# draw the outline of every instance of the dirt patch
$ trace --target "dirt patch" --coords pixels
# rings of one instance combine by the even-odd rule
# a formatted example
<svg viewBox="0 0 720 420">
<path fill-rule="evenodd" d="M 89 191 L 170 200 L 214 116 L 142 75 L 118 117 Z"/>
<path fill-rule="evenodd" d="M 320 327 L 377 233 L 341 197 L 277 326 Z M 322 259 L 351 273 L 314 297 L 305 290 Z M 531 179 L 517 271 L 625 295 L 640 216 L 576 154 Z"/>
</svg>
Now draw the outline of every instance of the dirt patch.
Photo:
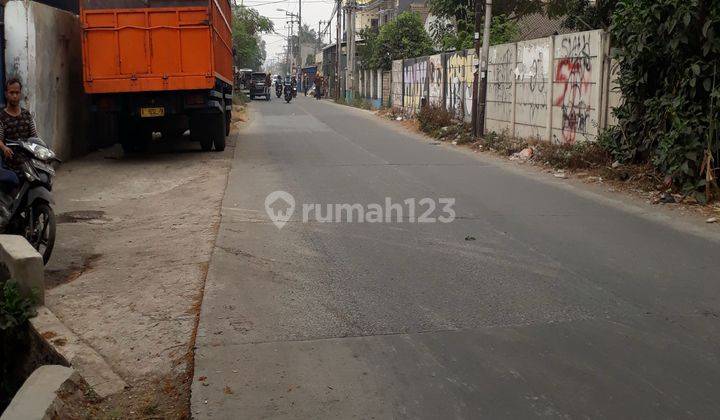
<svg viewBox="0 0 720 420">
<path fill-rule="evenodd" d="M 189 418 L 190 387 L 193 369 L 193 350 L 199 313 L 207 270 L 219 223 L 221 202 L 237 136 L 228 139 L 228 148 L 222 153 L 201 153 L 196 143 L 154 145 L 149 152 L 139 155 L 125 156 L 117 149 L 101 151 L 80 160 L 72 161 L 60 168 L 55 189 L 58 200 L 57 208 L 62 222 L 58 227 L 56 251 L 48 266 L 47 306 L 86 343 L 99 353 L 130 387 L 126 391 L 103 400 L 90 398 L 71 400 L 78 418 Z M 118 159 L 105 159 L 110 154 Z"/>
<path fill-rule="evenodd" d="M 58 224 L 67 223 L 77 223 L 86 222 L 94 220 L 103 219 L 105 215 L 105 211 L 89 210 L 80 210 L 76 211 L 72 211 L 63 213 L 57 215 L 56 220 Z"/>
<path fill-rule="evenodd" d="M 66 283 L 72 282 L 86 272 L 93 269 L 96 263 L 102 256 L 102 254 L 91 254 L 82 257 L 81 263 L 79 264 L 72 262 L 66 267 L 59 269 L 47 269 L 45 275 L 45 280 L 46 288 L 50 289 Z"/>
</svg>

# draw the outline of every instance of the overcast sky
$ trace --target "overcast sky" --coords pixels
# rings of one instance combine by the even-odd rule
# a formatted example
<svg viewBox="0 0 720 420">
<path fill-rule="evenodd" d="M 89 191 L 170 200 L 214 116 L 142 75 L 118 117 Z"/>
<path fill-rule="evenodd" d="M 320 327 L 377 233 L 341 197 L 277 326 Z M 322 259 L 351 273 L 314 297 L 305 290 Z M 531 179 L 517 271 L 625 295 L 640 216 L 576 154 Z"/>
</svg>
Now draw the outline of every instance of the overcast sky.
<svg viewBox="0 0 720 420">
<path fill-rule="evenodd" d="M 290 18 L 285 16 L 285 12 L 276 9 L 285 9 L 294 13 L 298 13 L 298 0 L 236 0 L 236 2 L 257 10 L 262 15 L 271 18 L 274 23 L 276 32 L 284 35 L 268 34 L 262 36 L 266 43 L 267 57 L 272 59 L 279 53 L 285 53 L 287 46 L 287 42 L 284 37 L 287 33 L 287 24 Z M 327 21 L 330 18 L 334 8 L 334 0 L 302 0 L 302 18 L 303 24 L 306 24 L 317 31 L 319 20 Z M 335 20 L 333 16 L 332 32 L 335 39 Z M 327 44 L 328 39 L 326 34 L 324 39 Z M 297 22 L 295 25 L 295 33 L 297 33 Z"/>
</svg>

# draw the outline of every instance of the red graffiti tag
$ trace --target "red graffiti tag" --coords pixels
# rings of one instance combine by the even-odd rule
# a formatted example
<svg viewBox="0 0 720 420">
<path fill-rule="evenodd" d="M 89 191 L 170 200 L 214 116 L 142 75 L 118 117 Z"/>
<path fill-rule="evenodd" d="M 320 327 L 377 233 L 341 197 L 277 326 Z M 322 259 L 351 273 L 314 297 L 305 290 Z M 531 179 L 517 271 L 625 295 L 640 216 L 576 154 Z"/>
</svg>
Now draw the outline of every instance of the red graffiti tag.
<svg viewBox="0 0 720 420">
<path fill-rule="evenodd" d="M 590 108 L 588 104 L 591 72 L 590 71 L 590 64 L 588 58 L 565 58 L 560 60 L 557 65 L 556 69 L 555 82 L 563 84 L 563 90 L 555 99 L 555 106 L 561 107 L 563 115 L 562 126 L 563 137 L 566 143 L 574 143 L 576 139 L 576 135 L 578 131 L 584 132 L 589 115 Z"/>
</svg>

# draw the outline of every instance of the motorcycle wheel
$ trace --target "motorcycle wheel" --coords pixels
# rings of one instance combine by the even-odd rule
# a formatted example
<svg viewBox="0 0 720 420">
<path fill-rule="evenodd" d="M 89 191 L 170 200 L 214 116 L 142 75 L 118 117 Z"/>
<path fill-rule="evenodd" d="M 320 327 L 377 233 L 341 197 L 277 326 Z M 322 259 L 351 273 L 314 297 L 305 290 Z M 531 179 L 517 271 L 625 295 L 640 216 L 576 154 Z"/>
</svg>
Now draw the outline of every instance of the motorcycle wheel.
<svg viewBox="0 0 720 420">
<path fill-rule="evenodd" d="M 54 213 L 51 207 L 46 202 L 38 202 L 31 208 L 30 221 L 29 225 L 25 229 L 25 237 L 28 241 L 41 255 L 45 264 L 48 262 L 52 253 L 54 246 L 56 234 L 56 222 Z"/>
</svg>

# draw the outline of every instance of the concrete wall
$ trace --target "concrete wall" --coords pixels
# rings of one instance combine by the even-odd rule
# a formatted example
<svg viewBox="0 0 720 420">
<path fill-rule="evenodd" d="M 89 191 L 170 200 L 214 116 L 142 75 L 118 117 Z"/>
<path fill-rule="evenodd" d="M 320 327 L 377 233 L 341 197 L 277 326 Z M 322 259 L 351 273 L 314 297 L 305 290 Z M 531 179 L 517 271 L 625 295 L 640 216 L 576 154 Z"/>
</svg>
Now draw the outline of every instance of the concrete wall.
<svg viewBox="0 0 720 420">
<path fill-rule="evenodd" d="M 404 75 L 403 79 L 404 93 L 403 106 L 407 112 L 412 113 L 416 111 L 427 97 L 426 87 L 427 81 L 427 73 L 428 57 L 420 57 L 415 59 L 403 60 L 403 69 Z"/>
<path fill-rule="evenodd" d="M 444 93 L 443 91 L 445 83 L 444 76 L 445 74 L 442 53 L 428 57 L 428 62 L 427 74 L 428 82 L 428 100 L 430 105 L 441 107 L 443 104 Z"/>
<path fill-rule="evenodd" d="M 486 130 L 506 133 L 521 138 L 533 138 L 565 144 L 596 140 L 600 128 L 616 123 L 611 110 L 623 101 L 616 84 L 617 66 L 605 59 L 609 50 L 608 37 L 599 30 L 560 35 L 515 43 L 496 45 L 490 48 L 488 63 L 488 83 L 486 117 Z M 431 104 L 443 106 L 459 119 L 471 121 L 474 72 L 476 62 L 473 49 L 459 52 L 394 61 L 392 65 L 392 107 L 402 107 L 407 114 L 416 112 L 425 98 Z"/>
<path fill-rule="evenodd" d="M 403 60 L 396 60 L 392 62 L 391 77 L 391 107 L 401 108 L 403 105 Z"/>
<path fill-rule="evenodd" d="M 471 117 L 472 99 L 472 90 L 474 75 L 473 69 L 475 57 L 473 49 L 464 51 L 446 54 L 445 59 L 446 66 L 445 99 L 446 108 L 450 111 L 459 119 L 469 121 Z"/>
<path fill-rule="evenodd" d="M 517 76 L 516 83 L 515 126 L 511 131 L 515 137 L 547 139 L 548 135 L 551 81 L 551 38 L 544 38 L 536 40 L 517 43 L 517 55 L 514 72 Z"/>
<path fill-rule="evenodd" d="M 487 130 L 492 131 L 501 132 L 505 130 L 509 130 L 512 125 L 513 117 L 513 108 L 515 92 L 515 79 L 513 71 L 515 66 L 516 44 L 504 44 L 491 47 L 489 52 L 488 69 L 487 100 L 487 114 L 486 118 Z"/>
<path fill-rule="evenodd" d="M 29 109 L 35 117 L 39 135 L 64 159 L 87 152 L 86 131 L 88 120 L 88 108 L 82 85 L 82 68 L 80 23 L 76 15 L 40 3 L 12 0 L 5 5 L 5 29 L 6 49 L 5 53 L 6 77 L 18 77 L 23 81 L 24 90 L 23 106 Z"/>
<path fill-rule="evenodd" d="M 603 70 L 601 53 L 603 49 L 601 30 L 555 36 L 554 42 L 552 124 L 552 141 L 558 143 L 573 143 L 581 141 L 591 141 L 596 139 L 600 120 L 601 94 L 600 88 L 603 80 Z"/>
</svg>

